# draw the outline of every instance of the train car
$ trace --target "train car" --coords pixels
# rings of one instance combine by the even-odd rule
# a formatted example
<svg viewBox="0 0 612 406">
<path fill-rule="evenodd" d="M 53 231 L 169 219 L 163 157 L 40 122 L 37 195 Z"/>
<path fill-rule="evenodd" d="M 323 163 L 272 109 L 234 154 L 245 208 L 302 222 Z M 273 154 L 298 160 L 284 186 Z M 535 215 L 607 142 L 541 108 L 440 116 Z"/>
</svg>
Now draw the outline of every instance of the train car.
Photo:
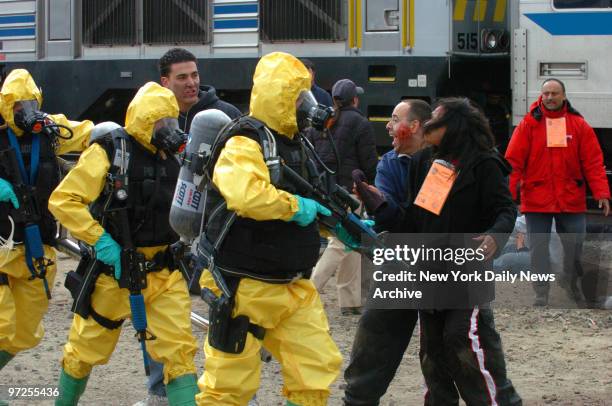
<svg viewBox="0 0 612 406">
<path fill-rule="evenodd" d="M 217 0 L 0 0 L 0 59 L 4 59 L 5 71 L 19 66 L 28 68 L 44 90 L 45 110 L 66 112 L 70 117 L 122 121 L 126 106 L 136 89 L 148 80 L 158 80 L 157 59 L 170 47 L 178 45 L 189 49 L 198 57 L 202 83 L 214 85 L 223 98 L 247 111 L 253 71 L 259 57 L 273 51 L 285 51 L 314 60 L 318 84 L 329 91 L 336 80 L 349 77 L 365 89 L 360 106 L 374 124 L 380 149 L 388 148 L 390 141 L 384 128 L 394 106 L 401 98 L 420 98 L 430 101 L 441 95 L 467 95 L 487 106 L 502 138 L 508 134 L 507 118 L 510 99 L 510 1 L 502 0 Z"/>
</svg>

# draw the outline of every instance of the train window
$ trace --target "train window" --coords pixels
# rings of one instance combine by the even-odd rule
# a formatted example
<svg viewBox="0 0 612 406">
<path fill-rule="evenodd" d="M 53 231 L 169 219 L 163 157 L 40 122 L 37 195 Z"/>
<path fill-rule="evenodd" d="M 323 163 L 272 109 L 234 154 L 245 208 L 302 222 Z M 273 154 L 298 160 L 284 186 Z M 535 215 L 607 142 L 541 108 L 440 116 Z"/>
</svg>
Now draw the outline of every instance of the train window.
<svg viewBox="0 0 612 406">
<path fill-rule="evenodd" d="M 374 82 L 396 82 L 397 68 L 395 65 L 368 65 L 368 77 L 369 81 Z"/>
<path fill-rule="evenodd" d="M 372 122 L 377 123 L 375 122 L 382 123 L 385 125 L 391 120 L 392 113 L 395 105 L 367 105 L 367 111 L 368 119 Z"/>
<path fill-rule="evenodd" d="M 612 2 L 609 0 L 553 0 L 553 4 L 554 8 L 559 9 L 569 9 L 592 8 L 608 8 L 612 7 Z"/>
</svg>

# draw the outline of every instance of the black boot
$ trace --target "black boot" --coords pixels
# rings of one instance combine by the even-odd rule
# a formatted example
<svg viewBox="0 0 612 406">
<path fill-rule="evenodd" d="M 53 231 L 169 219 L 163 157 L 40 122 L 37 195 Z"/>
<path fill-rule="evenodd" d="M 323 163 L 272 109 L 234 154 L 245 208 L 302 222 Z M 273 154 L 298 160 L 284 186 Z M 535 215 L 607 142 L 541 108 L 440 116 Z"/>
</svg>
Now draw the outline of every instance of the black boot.
<svg viewBox="0 0 612 406">
<path fill-rule="evenodd" d="M 549 283 L 535 282 L 533 284 L 533 288 L 535 292 L 535 299 L 533 305 L 540 307 L 548 305 L 549 291 Z"/>
</svg>

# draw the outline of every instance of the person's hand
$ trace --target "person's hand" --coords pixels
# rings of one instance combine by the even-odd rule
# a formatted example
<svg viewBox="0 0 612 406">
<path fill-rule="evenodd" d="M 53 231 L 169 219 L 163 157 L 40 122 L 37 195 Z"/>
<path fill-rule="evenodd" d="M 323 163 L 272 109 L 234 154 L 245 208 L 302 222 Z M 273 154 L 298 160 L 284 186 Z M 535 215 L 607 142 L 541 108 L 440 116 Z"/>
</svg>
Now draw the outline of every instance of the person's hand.
<svg viewBox="0 0 612 406">
<path fill-rule="evenodd" d="M 292 221 L 303 227 L 307 226 L 313 222 L 316 218 L 318 214 L 322 214 L 324 216 L 331 216 L 331 211 L 314 200 L 312 199 L 302 197 L 298 195 L 294 195 L 298 201 L 298 211 L 294 215 L 289 221 Z"/>
<path fill-rule="evenodd" d="M 353 191 L 363 203 L 368 213 L 374 214 L 378 208 L 380 208 L 386 201 L 383 193 L 374 186 L 367 183 L 365 175 L 362 170 L 356 169 L 352 171 L 352 176 L 354 183 Z"/>
<path fill-rule="evenodd" d="M 345 251 L 348 252 L 356 250 L 360 247 L 360 241 L 348 232 L 344 226 L 340 222 L 335 225 L 334 231 L 336 236 L 345 246 Z M 361 224 L 371 229 L 376 223 L 372 220 L 360 220 Z"/>
<path fill-rule="evenodd" d="M 481 249 L 485 257 L 484 260 L 488 260 L 494 256 L 498 248 L 495 240 L 489 235 L 481 235 L 473 238 L 473 240 L 482 242 L 477 249 Z"/>
<path fill-rule="evenodd" d="M 95 244 L 94 247 L 95 249 L 96 259 L 109 266 L 114 266 L 115 278 L 118 281 L 121 277 L 121 246 L 105 231 Z"/>
<path fill-rule="evenodd" d="M 610 212 L 610 204 L 608 199 L 599 199 L 598 204 L 599 208 L 602 208 L 603 206 L 603 212 L 604 216 L 608 216 Z"/>
<path fill-rule="evenodd" d="M 14 191 L 12 186 L 9 182 L 4 179 L 0 178 L 0 202 L 11 202 L 15 209 L 17 209 L 20 207 L 18 199 Z"/>
</svg>

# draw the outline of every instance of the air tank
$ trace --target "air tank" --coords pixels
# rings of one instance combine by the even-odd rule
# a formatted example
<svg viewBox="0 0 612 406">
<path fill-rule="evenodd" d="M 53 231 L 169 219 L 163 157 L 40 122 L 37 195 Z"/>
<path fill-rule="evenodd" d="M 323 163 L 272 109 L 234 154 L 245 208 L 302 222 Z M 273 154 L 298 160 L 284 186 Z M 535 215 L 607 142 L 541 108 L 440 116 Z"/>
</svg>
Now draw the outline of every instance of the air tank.
<svg viewBox="0 0 612 406">
<path fill-rule="evenodd" d="M 101 138 L 115 130 L 121 128 L 121 125 L 111 121 L 107 121 L 96 124 L 93 128 L 90 133 L 89 146 L 98 139 Z"/>
<path fill-rule="evenodd" d="M 169 218 L 170 225 L 179 236 L 183 242 L 188 243 L 199 235 L 201 221 L 205 203 L 203 193 L 197 190 L 198 179 L 194 180 L 193 168 L 189 168 L 190 154 L 204 153 L 207 157 L 210 153 L 211 147 L 219 131 L 231 120 L 226 114 L 219 110 L 209 109 L 196 114 L 191 124 L 188 141 L 185 150 L 186 158 L 180 170 L 176 186 Z"/>
</svg>

